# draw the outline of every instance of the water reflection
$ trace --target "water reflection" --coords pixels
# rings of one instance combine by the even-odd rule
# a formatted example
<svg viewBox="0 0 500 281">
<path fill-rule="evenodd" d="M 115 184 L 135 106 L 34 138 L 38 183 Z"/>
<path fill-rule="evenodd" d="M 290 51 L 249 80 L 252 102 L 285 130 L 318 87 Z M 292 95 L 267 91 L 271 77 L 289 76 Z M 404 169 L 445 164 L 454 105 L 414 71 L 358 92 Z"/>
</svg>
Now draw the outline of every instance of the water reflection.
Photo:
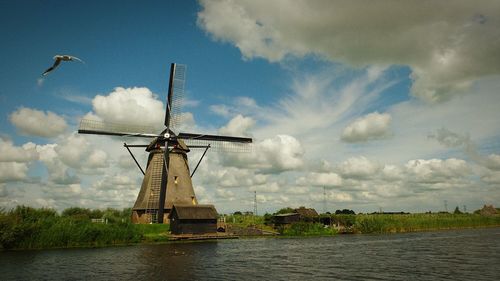
<svg viewBox="0 0 500 281">
<path fill-rule="evenodd" d="M 136 272 L 137 276 L 142 276 L 149 280 L 198 280 L 203 276 L 198 276 L 198 267 L 203 267 L 204 260 L 212 258 L 215 254 L 217 249 L 217 242 L 211 241 L 212 242 L 189 243 L 178 243 L 158 245 L 150 245 L 139 247 L 135 259 L 137 271 Z"/>
<path fill-rule="evenodd" d="M 297 239 L 246 239 L 211 242 L 182 243 L 89 249 L 45 250 L 41 251 L 14 251 L 0 252 L 0 280 L 188 280 L 362 280 L 500 280 L 500 228 L 437 232 L 384 235 L 353 235 L 317 238 Z"/>
</svg>

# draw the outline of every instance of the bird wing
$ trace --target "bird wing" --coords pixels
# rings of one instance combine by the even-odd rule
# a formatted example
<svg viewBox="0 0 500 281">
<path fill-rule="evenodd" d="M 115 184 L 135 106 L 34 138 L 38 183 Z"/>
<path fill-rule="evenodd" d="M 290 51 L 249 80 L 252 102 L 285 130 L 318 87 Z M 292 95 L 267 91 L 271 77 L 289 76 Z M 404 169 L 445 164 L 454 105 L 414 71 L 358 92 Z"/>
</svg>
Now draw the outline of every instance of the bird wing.
<svg viewBox="0 0 500 281">
<path fill-rule="evenodd" d="M 73 56 L 69 56 L 70 58 L 70 60 L 76 60 L 82 63 L 83 63 L 85 62 L 77 57 Z"/>
<path fill-rule="evenodd" d="M 48 74 L 48 73 L 52 71 L 60 64 L 62 60 L 60 56 L 55 56 L 54 59 L 55 59 L 54 64 L 43 73 L 42 72 L 42 76 L 44 76 Z"/>
<path fill-rule="evenodd" d="M 42 73 L 42 76 L 46 76 L 47 74 L 53 70 L 54 70 L 55 67 L 51 66 L 53 67 L 48 68 L 47 70 Z"/>
</svg>

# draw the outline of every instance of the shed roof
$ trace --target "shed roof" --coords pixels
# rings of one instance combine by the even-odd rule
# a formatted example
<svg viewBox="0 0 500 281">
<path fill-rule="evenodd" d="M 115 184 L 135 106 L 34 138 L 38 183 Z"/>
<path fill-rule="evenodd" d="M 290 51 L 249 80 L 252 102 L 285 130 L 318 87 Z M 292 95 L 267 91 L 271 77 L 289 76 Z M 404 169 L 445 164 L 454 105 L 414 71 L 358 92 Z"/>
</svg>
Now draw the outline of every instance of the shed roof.
<svg viewBox="0 0 500 281">
<path fill-rule="evenodd" d="M 176 212 L 178 219 L 217 219 L 218 213 L 213 205 L 177 205 L 173 204 L 172 213 Z"/>
<path fill-rule="evenodd" d="M 317 217 L 318 215 L 317 211 L 315 209 L 311 208 L 308 208 L 302 207 L 294 210 L 297 213 L 301 215 L 299 216 L 306 217 Z"/>
<path fill-rule="evenodd" d="M 285 217 L 296 216 L 300 215 L 297 213 L 283 213 L 285 214 L 281 214 L 273 215 L 276 217 Z"/>
</svg>

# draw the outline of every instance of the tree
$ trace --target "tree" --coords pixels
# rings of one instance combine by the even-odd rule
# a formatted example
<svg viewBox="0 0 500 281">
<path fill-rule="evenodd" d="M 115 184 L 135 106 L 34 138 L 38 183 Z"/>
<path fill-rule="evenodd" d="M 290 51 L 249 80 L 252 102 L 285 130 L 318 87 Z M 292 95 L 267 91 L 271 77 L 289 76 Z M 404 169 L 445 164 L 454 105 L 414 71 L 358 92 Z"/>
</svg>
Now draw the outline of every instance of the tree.
<svg viewBox="0 0 500 281">
<path fill-rule="evenodd" d="M 294 211 L 295 210 L 290 207 L 285 207 L 287 208 L 283 208 L 279 210 L 275 213 L 275 215 L 278 214 L 282 214 L 293 213 Z"/>
<path fill-rule="evenodd" d="M 350 214 L 354 215 L 356 213 L 353 210 L 345 209 L 341 210 L 337 210 L 336 209 L 335 214 L 339 215 L 337 214 Z"/>
<path fill-rule="evenodd" d="M 86 217 L 89 219 L 91 214 L 91 210 L 86 208 L 76 207 L 71 207 L 64 210 L 61 215 L 64 217 Z"/>
<path fill-rule="evenodd" d="M 462 214 L 462 212 L 460 211 L 458 206 L 457 205 L 454 211 L 454 214 Z"/>
</svg>

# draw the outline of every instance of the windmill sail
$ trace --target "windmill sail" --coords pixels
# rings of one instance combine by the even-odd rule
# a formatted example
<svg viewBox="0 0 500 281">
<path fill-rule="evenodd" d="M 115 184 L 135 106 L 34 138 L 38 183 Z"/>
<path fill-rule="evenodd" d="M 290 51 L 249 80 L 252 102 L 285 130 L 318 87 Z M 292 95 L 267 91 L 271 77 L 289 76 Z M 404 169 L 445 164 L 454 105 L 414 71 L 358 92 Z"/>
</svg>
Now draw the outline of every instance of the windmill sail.
<svg viewBox="0 0 500 281">
<path fill-rule="evenodd" d="M 198 134 L 188 133 L 179 133 L 178 138 L 183 140 L 185 144 L 189 147 L 205 147 L 210 145 L 211 149 L 216 151 L 223 152 L 251 152 L 253 148 L 251 138 L 241 137 L 226 136 L 216 135 Z"/>
<path fill-rule="evenodd" d="M 152 126 L 140 125 L 123 124 L 117 123 L 105 122 L 97 120 L 87 119 L 82 119 L 79 126 L 78 133 L 83 134 L 92 134 L 105 135 L 120 136 L 143 137 L 157 137 L 158 133 L 154 133 L 154 129 Z"/>
<path fill-rule="evenodd" d="M 184 91 L 187 65 L 177 64 L 173 63 L 171 66 L 171 70 L 169 83 L 169 87 L 167 99 L 166 113 L 165 118 L 165 126 L 170 129 L 175 130 L 179 126 L 181 117 L 181 110 L 183 102 L 184 96 Z"/>
</svg>

